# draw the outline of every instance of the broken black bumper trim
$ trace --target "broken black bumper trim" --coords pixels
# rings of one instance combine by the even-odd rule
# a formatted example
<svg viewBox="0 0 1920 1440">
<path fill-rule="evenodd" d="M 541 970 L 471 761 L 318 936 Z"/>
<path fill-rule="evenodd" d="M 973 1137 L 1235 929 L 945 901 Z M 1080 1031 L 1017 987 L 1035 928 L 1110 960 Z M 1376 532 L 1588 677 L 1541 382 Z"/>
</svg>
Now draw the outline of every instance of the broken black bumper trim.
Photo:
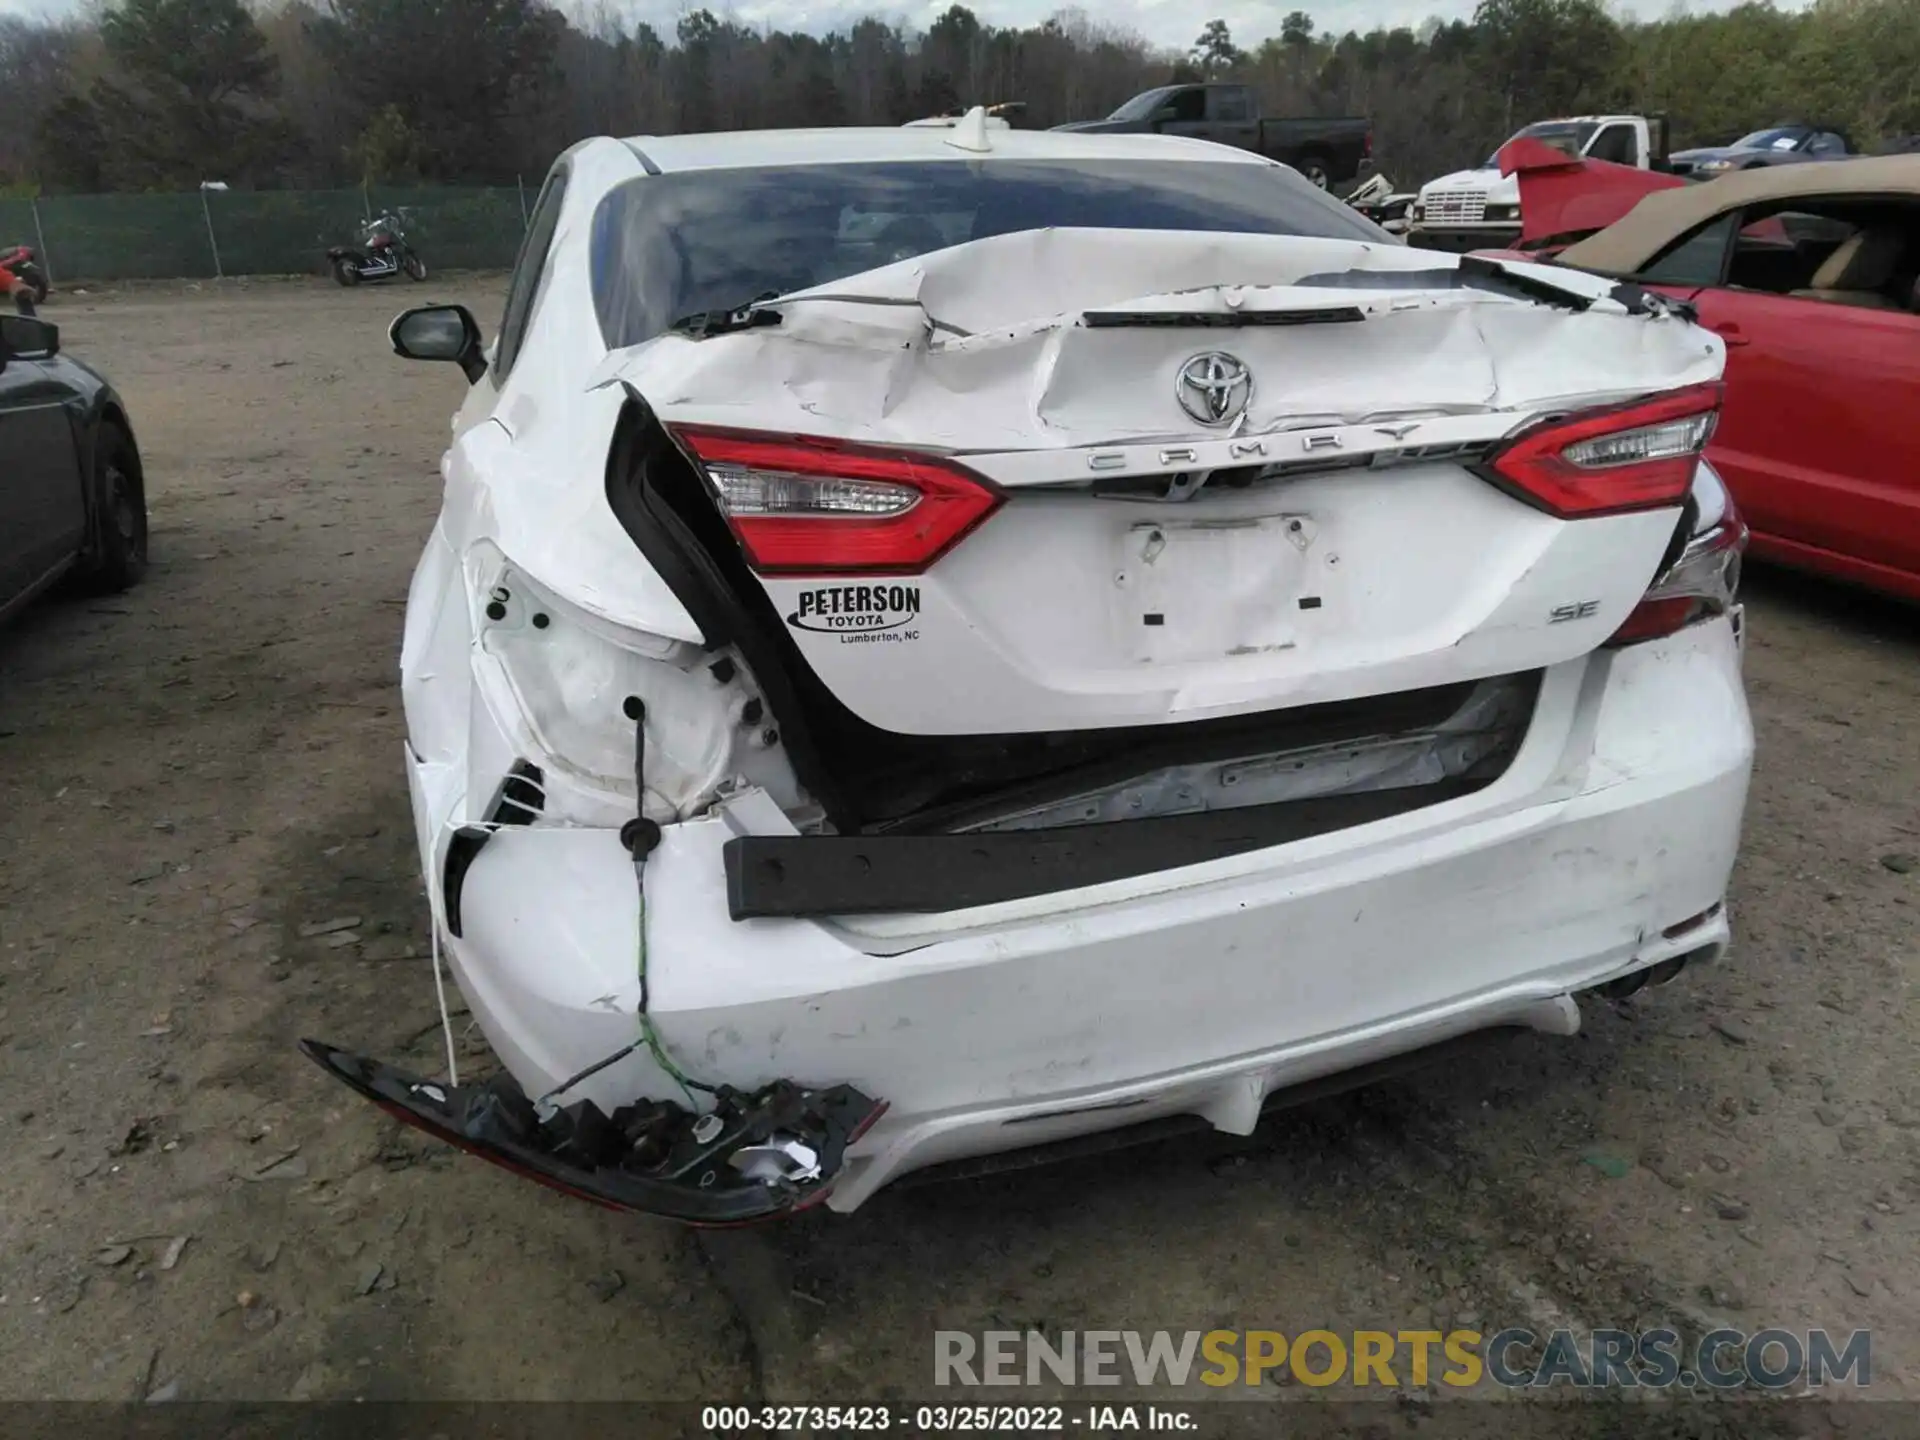
<svg viewBox="0 0 1920 1440">
<path fill-rule="evenodd" d="M 806 836 L 746 836 L 727 841 L 724 850 L 729 910 L 733 920 L 911 912 L 935 913 L 1070 890 L 1262 849 L 1414 811 L 1471 793 L 1490 783 L 1490 777 L 1201 813 L 1049 829 L 948 835 Z"/>
<path fill-rule="evenodd" d="M 522 758 L 514 762 L 496 790 L 486 826 L 462 825 L 450 840 L 443 868 L 442 887 L 447 929 L 456 939 L 464 935 L 461 902 L 467 872 L 499 826 L 528 826 L 544 807 L 544 776 L 541 768 Z"/>
<path fill-rule="evenodd" d="M 748 1095 L 722 1089 L 714 1112 L 699 1117 L 671 1102 L 642 1101 L 606 1116 L 589 1102 L 576 1103 L 543 1119 L 511 1078 L 500 1074 L 479 1085 L 454 1086 L 418 1077 L 371 1059 L 307 1038 L 300 1046 L 322 1069 L 402 1122 L 537 1183 L 610 1209 L 655 1215 L 699 1226 L 733 1226 L 795 1213 L 824 1200 L 843 1163 L 846 1150 L 887 1108 L 846 1085 L 812 1090 L 781 1081 Z M 741 1157 L 763 1158 L 770 1146 L 799 1143 L 817 1172 L 806 1179 L 767 1178 L 763 1165 L 740 1168 Z"/>
</svg>

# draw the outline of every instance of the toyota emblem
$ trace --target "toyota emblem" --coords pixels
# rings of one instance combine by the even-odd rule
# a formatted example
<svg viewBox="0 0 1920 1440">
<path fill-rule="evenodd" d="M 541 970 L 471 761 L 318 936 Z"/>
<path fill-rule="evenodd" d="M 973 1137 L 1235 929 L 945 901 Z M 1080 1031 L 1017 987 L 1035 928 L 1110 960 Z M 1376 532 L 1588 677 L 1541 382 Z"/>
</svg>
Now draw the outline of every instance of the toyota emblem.
<svg viewBox="0 0 1920 1440">
<path fill-rule="evenodd" d="M 1222 352 L 1207 352 L 1188 359 L 1180 368 L 1176 382 L 1176 397 L 1183 410 L 1197 422 L 1211 427 L 1227 424 L 1241 417 L 1250 400 L 1253 386 L 1251 372 L 1242 360 Z"/>
</svg>

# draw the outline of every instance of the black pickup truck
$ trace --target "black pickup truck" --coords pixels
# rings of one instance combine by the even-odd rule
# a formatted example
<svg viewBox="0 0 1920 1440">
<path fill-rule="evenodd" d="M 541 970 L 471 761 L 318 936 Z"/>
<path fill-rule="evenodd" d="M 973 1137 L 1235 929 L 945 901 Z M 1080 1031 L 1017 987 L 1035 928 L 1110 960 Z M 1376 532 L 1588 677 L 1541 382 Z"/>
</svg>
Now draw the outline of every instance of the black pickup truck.
<svg viewBox="0 0 1920 1440">
<path fill-rule="evenodd" d="M 1249 85 L 1222 83 L 1198 83 L 1164 86 L 1133 96 L 1104 120 L 1071 122 L 1054 129 L 1100 133 L 1163 133 L 1189 136 L 1250 150 L 1290 165 L 1321 188 L 1344 189 L 1363 174 L 1371 162 L 1371 122 L 1363 117 L 1323 118 L 1262 118 L 1257 96 Z"/>
</svg>

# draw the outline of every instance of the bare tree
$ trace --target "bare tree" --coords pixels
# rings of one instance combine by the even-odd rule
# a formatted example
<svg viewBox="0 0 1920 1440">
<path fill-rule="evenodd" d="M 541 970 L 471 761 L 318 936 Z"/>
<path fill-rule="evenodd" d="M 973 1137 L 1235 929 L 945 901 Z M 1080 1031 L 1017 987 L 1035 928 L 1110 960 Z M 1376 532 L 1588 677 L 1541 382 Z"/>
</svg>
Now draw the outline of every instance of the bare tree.
<svg viewBox="0 0 1920 1440">
<path fill-rule="evenodd" d="M 81 40 L 77 25 L 40 23 L 13 16 L 0 16 L 0 184 L 17 184 L 34 177 L 34 138 L 42 120 L 72 88 L 74 56 Z"/>
<path fill-rule="evenodd" d="M 1025 101 L 1024 124 L 1040 126 L 1110 113 L 1124 98 L 1161 83 L 1230 73 L 1257 86 L 1270 113 L 1369 115 L 1378 164 L 1405 185 L 1483 157 L 1518 124 L 1550 115 L 1631 106 L 1670 114 L 1676 143 L 1731 135 L 1790 113 L 1816 113 L 1869 145 L 1888 132 L 1920 130 L 1920 5 L 1913 0 L 1823 0 L 1801 11 L 1744 3 L 1723 14 L 1679 14 L 1652 23 L 1616 22 L 1598 0 L 1483 0 L 1473 20 L 1326 35 L 1306 9 L 1271 12 L 1277 29 L 1246 54 L 1221 19 L 1209 21 L 1189 53 L 1164 51 L 1080 8 L 1064 8 L 1037 25 L 997 26 L 963 3 L 947 3 L 921 33 L 872 17 L 824 34 L 745 25 L 728 9 L 690 6 L 668 36 L 630 20 L 625 0 L 258 0 L 258 31 L 239 0 L 99 0 L 100 18 L 59 24 L 0 18 L 0 181 L 68 188 L 173 183 L 201 162 L 219 167 L 230 137 L 287 139 L 281 161 L 253 168 L 254 179 L 312 186 L 354 181 L 375 168 L 453 183 L 531 175 L 583 135 L 819 124 L 892 125 L 967 103 Z M 172 153 L 190 158 L 133 173 L 117 159 L 167 135 L 201 137 Z M 109 140 L 132 127 L 137 145 Z"/>
</svg>

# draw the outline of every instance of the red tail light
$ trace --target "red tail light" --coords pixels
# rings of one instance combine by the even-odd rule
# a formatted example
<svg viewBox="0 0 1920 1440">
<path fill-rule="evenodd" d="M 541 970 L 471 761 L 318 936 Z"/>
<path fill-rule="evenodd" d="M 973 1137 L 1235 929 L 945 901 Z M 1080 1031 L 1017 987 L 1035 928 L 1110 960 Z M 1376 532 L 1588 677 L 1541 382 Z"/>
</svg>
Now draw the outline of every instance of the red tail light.
<svg viewBox="0 0 1920 1440">
<path fill-rule="evenodd" d="M 1362 157 L 1372 159 L 1373 149 L 1373 136 L 1370 129 L 1364 135 Z"/>
<path fill-rule="evenodd" d="M 1712 433 L 1722 400 L 1723 386 L 1716 381 L 1667 392 L 1649 398 L 1536 422 L 1509 438 L 1481 467 L 1485 477 L 1539 509 L 1569 519 L 1677 506 L 1686 498 L 1698 461 Z"/>
<path fill-rule="evenodd" d="M 1677 595 L 1645 599 L 1632 611 L 1606 644 L 1616 648 L 1665 637 L 1714 612 L 1708 600 L 1700 596 Z"/>
<path fill-rule="evenodd" d="M 753 567 L 762 574 L 916 574 L 925 570 L 1002 504 L 1003 494 L 989 481 L 954 462 L 920 452 L 865 446 L 829 439 L 678 426 L 674 438 L 703 466 L 717 501 Z"/>
<path fill-rule="evenodd" d="M 1606 644 L 1618 648 L 1672 635 L 1692 624 L 1734 611 L 1739 586 L 1743 553 L 1748 543 L 1748 528 L 1731 496 L 1726 495 L 1719 521 L 1691 537 L 1678 558 L 1660 574 Z"/>
</svg>

